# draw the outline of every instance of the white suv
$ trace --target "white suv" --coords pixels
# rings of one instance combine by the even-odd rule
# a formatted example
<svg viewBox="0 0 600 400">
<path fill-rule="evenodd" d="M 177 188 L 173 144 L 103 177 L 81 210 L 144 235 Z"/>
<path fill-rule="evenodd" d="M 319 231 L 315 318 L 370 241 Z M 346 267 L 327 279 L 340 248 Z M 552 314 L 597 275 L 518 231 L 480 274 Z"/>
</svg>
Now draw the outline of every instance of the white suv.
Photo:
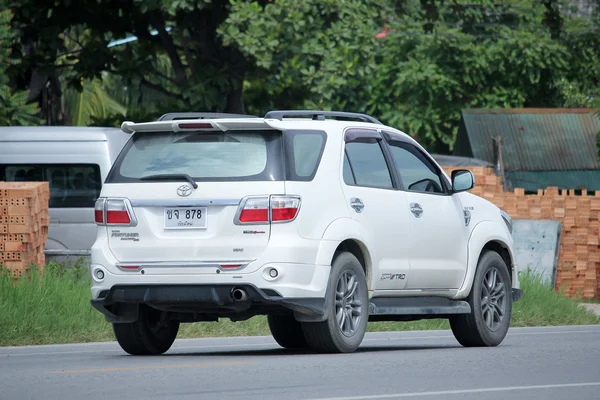
<svg viewBox="0 0 600 400">
<path fill-rule="evenodd" d="M 496 346 L 502 342 L 510 325 L 512 303 L 522 296 L 513 255 L 512 219 L 493 204 L 466 191 L 474 187 L 474 175 L 468 170 L 453 171 L 451 180 L 425 150 L 409 136 L 364 114 L 321 111 L 271 111 L 262 118 L 239 115 L 191 113 L 167 114 L 155 122 L 141 123 L 123 122 L 122 131 L 133 134 L 109 173 L 94 210 L 99 233 L 92 249 L 92 305 L 112 322 L 117 340 L 126 352 L 136 355 L 164 353 L 172 346 L 181 322 L 217 321 L 220 317 L 238 321 L 265 314 L 275 340 L 285 348 L 308 348 L 321 352 L 353 352 L 362 342 L 368 321 L 405 321 L 432 318 L 448 318 L 456 339 L 464 346 Z"/>
</svg>

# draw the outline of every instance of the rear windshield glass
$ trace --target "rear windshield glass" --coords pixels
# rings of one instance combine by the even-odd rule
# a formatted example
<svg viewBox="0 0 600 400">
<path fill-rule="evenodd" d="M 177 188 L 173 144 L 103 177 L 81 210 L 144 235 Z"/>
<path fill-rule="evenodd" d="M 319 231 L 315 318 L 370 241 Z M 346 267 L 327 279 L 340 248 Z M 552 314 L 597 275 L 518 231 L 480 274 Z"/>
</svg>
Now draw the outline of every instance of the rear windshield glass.
<svg viewBox="0 0 600 400">
<path fill-rule="evenodd" d="M 194 132 L 136 133 L 117 160 L 107 181 L 112 182 L 129 182 L 153 175 L 176 174 L 187 174 L 196 180 L 282 180 L 281 133 L 277 131 L 236 131 L 234 132 Z"/>
</svg>

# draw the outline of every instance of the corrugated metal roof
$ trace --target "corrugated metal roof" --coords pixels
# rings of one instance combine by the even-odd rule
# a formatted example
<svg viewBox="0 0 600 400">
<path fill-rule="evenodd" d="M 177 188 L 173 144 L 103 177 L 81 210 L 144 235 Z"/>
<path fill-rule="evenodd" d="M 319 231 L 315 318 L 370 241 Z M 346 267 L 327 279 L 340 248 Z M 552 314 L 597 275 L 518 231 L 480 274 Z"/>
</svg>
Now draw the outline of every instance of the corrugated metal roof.
<svg viewBox="0 0 600 400">
<path fill-rule="evenodd" d="M 457 140 L 456 155 L 478 158 L 490 162 L 494 162 L 493 145 L 493 137 L 502 136 L 502 154 L 506 171 L 540 171 L 600 169 L 596 145 L 596 134 L 600 129 L 600 120 L 593 114 L 595 110 L 589 109 L 468 109 L 462 111 L 462 125 Z"/>
<path fill-rule="evenodd" d="M 455 166 L 468 166 L 473 167 L 477 166 L 488 167 L 493 167 L 493 164 L 485 161 L 472 158 L 448 155 L 432 154 L 432 156 L 436 162 L 442 166 L 454 167 Z"/>
<path fill-rule="evenodd" d="M 512 188 L 523 188 L 527 191 L 536 191 L 539 189 L 544 189 L 551 186 L 561 189 L 586 189 L 590 191 L 600 190 L 600 170 L 583 170 L 579 171 L 524 171 L 506 172 L 506 178 Z"/>
</svg>

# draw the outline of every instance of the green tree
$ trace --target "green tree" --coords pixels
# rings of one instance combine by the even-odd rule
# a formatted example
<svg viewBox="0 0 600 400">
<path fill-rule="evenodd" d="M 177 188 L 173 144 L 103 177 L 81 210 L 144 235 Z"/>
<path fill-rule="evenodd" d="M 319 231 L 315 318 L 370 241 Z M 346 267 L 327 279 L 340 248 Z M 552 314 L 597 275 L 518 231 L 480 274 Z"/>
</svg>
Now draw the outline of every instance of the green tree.
<svg viewBox="0 0 600 400">
<path fill-rule="evenodd" d="M 31 77 L 41 74 L 53 82 L 66 83 L 67 89 L 58 84 L 54 92 L 66 92 L 67 118 L 87 122 L 88 118 L 78 118 L 87 103 L 81 101 L 83 95 L 94 101 L 83 115 L 90 115 L 108 109 L 103 103 L 100 89 L 118 104 L 125 106 L 126 112 L 118 111 L 116 115 L 138 114 L 142 108 L 148 116 L 172 110 L 195 110 L 244 112 L 248 103 L 250 112 L 260 112 L 273 105 L 277 107 L 305 104 L 328 108 L 346 102 L 352 106 L 349 96 L 372 71 L 370 47 L 375 45 L 373 31 L 379 28 L 378 1 L 369 6 L 363 1 L 316 0 L 242 1 L 178 0 L 120 0 L 59 2 L 51 9 L 40 8 L 33 0 L 18 1 L 16 28 L 20 30 L 24 46 L 18 47 L 25 64 L 14 73 L 24 87 L 34 85 Z M 109 47 L 109 43 L 134 35 L 138 39 L 134 42 Z M 102 114 L 94 117 L 96 122 L 113 118 Z M 242 96 L 244 89 L 249 95 L 245 102 Z M 262 29 L 275 29 L 265 36 Z M 63 115 L 49 119 L 56 121 L 63 120 Z M 83 84 L 87 84 L 90 90 L 83 90 Z M 97 86 L 101 77 L 102 87 Z M 76 88 L 78 94 L 68 88 Z"/>
<path fill-rule="evenodd" d="M 117 124 L 124 119 L 150 119 L 169 111 L 223 111 L 261 114 L 272 108 L 316 108 L 366 112 L 419 138 L 431 150 L 446 152 L 451 150 L 462 109 L 472 107 L 589 107 L 597 102 L 600 76 L 599 6 L 593 15 L 572 11 L 567 0 L 480 0 L 475 6 L 471 0 L 370 0 L 225 0 L 103 0 L 59 1 L 49 10 L 30 0 L 4 0 L 15 6 L 16 14 L 13 26 L 20 36 L 12 54 L 23 62 L 9 69 L 11 79 L 40 99 L 40 75 L 57 86 L 52 93 L 63 94 L 67 118 L 80 123 Z M 133 36 L 137 39 L 116 46 L 114 42 Z M 61 116 L 46 121 L 61 121 Z"/>
<path fill-rule="evenodd" d="M 365 111 L 366 102 L 357 96 L 361 89 L 369 90 L 371 76 L 377 72 L 375 55 L 378 45 L 375 35 L 381 28 L 384 14 L 388 11 L 386 0 L 366 2 L 361 0 L 278 0 L 263 7 L 255 2 L 233 0 L 230 14 L 219 29 L 225 45 L 238 48 L 256 67 L 248 77 L 245 94 L 249 109 L 258 115 L 272 108 L 307 108 L 330 109 L 335 108 L 354 111 Z"/>
<path fill-rule="evenodd" d="M 595 5 L 587 17 L 574 17 L 568 15 L 562 18 L 564 22 L 561 27 L 560 36 L 560 41 L 569 51 L 569 70 L 556 83 L 562 99 L 562 107 L 583 107 L 600 108 L 600 0 L 596 0 Z M 566 12 L 577 13 L 578 9 L 566 8 Z"/>
<path fill-rule="evenodd" d="M 491 1 L 482 1 L 478 9 L 456 1 L 447 6 L 440 6 L 434 20 L 418 8 L 411 13 L 400 16 L 390 23 L 390 34 L 380 48 L 378 65 L 371 91 L 369 112 L 378 115 L 387 122 L 400 127 L 420 139 L 433 150 L 443 152 L 451 150 L 458 128 L 461 109 L 473 107 L 553 107 L 556 94 L 551 89 L 551 84 L 568 70 L 568 53 L 564 46 L 553 40 L 540 22 L 543 16 L 543 5 L 531 3 L 526 13 L 521 2 L 498 4 Z"/>
<path fill-rule="evenodd" d="M 570 13 L 566 1 L 483 0 L 474 5 L 472 1 L 463 0 L 439 1 L 434 0 L 378 1 L 348 1 L 279 0 L 262 7 L 249 1 L 233 0 L 231 11 L 220 30 L 226 44 L 236 46 L 248 57 L 253 57 L 258 67 L 246 81 L 245 96 L 251 110 L 259 115 L 270 108 L 317 108 L 367 112 L 417 137 L 431 150 L 446 152 L 451 150 L 458 128 L 461 109 L 472 107 L 560 107 L 574 104 L 589 105 L 600 77 L 597 19 Z M 382 38 L 376 39 L 384 20 L 387 28 Z"/>
<path fill-rule="evenodd" d="M 22 45 L 18 48 L 25 64 L 15 72 L 16 78 L 23 86 L 32 85 L 32 77 L 37 73 L 50 79 L 60 75 L 73 87 L 81 90 L 83 82 L 91 82 L 107 73 L 138 94 L 150 91 L 160 94 L 161 102 L 154 107 L 184 110 L 223 110 L 233 112 L 243 112 L 242 90 L 245 77 L 255 67 L 241 53 L 237 47 L 225 46 L 217 33 L 217 29 L 229 15 L 229 3 L 221 0 L 106 0 L 102 1 L 90 0 L 55 2 L 52 8 L 39 7 L 35 0 L 7 0 L 16 10 L 15 28 L 20 30 Z M 135 35 L 137 41 L 120 46 L 109 46 L 109 43 Z M 66 45 L 67 41 L 76 44 L 75 50 Z M 167 59 L 169 68 L 160 67 Z M 129 103 L 140 100 L 128 98 Z M 63 88 L 57 87 L 55 92 L 61 92 Z"/>
<path fill-rule="evenodd" d="M 110 84 L 115 82 L 107 72 L 103 72 L 99 77 L 86 78 L 74 76 L 73 72 L 67 68 L 63 70 L 59 80 L 62 91 L 62 103 L 65 122 L 70 125 L 81 126 L 87 126 L 99 119 L 109 118 L 116 114 L 123 115 L 127 114 L 127 107 L 113 97 L 113 93 L 118 94 L 125 90 L 121 85 L 118 90 L 110 90 L 117 87 Z M 82 36 L 85 32 L 78 34 L 79 29 L 70 29 L 63 34 L 66 52 L 58 57 L 56 61 L 56 69 L 70 64 L 70 54 L 77 53 L 82 47 L 76 38 Z M 75 78 L 81 80 L 78 84 L 74 82 Z"/>
<path fill-rule="evenodd" d="M 12 12 L 9 10 L 0 11 L 0 125 L 35 125 L 41 123 L 37 115 L 39 111 L 35 104 L 28 104 L 28 91 L 15 91 L 10 86 L 6 70 L 10 65 L 19 62 L 15 59 L 11 58 L 11 49 L 15 36 L 11 28 L 10 23 L 12 19 Z"/>
</svg>

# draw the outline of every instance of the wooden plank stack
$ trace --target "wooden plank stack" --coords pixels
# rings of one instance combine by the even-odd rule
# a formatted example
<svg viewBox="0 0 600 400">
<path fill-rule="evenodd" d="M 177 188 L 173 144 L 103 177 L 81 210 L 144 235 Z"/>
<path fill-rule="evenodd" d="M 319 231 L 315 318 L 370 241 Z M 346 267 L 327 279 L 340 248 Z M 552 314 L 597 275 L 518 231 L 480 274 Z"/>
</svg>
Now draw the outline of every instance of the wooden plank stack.
<svg viewBox="0 0 600 400">
<path fill-rule="evenodd" d="M 44 250 L 48 235 L 49 218 L 48 214 L 49 186 L 48 182 L 0 182 L 0 265 L 9 270 L 13 277 L 17 278 L 27 273 L 31 265 L 37 265 L 42 272 L 45 264 L 45 255 Z"/>
<path fill-rule="evenodd" d="M 564 288 L 565 296 L 600 299 L 600 191 L 596 191 L 592 197 L 585 190 L 577 197 L 573 190 L 560 190 L 555 187 L 549 187 L 532 195 L 526 195 L 523 189 L 518 188 L 511 192 L 503 192 L 500 179 L 491 168 L 479 167 L 457 167 L 444 169 L 450 175 L 453 169 L 470 169 L 476 177 L 476 186 L 471 192 L 487 199 L 506 211 L 515 219 L 556 220 L 561 222 L 562 227 L 556 287 Z"/>
</svg>

